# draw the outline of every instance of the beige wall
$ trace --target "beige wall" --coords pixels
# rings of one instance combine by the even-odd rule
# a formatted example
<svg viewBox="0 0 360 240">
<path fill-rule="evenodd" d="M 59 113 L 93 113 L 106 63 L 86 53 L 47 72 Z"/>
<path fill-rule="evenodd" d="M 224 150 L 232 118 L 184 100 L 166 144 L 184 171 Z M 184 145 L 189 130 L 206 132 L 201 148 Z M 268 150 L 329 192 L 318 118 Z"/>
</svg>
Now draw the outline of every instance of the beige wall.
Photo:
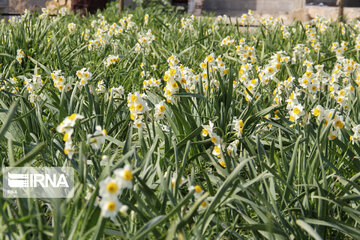
<svg viewBox="0 0 360 240">
<path fill-rule="evenodd" d="M 216 12 L 220 14 L 226 13 L 230 15 L 240 15 L 246 12 L 250 9 L 255 10 L 260 13 L 268 13 L 291 12 L 296 9 L 304 7 L 306 0 L 204 0 L 204 11 L 211 11 Z M 46 0 L 0 0 L 0 1 L 9 1 L 9 7 L 8 11 L 11 13 L 22 13 L 26 8 L 32 10 L 38 8 L 45 7 L 47 2 L 57 2 L 63 5 L 63 2 L 70 2 L 70 0 L 52 0 L 54 1 Z M 125 2 L 132 2 L 129 0 L 125 0 Z"/>
<path fill-rule="evenodd" d="M 221 14 L 225 13 L 232 16 L 239 16 L 244 13 L 246 13 L 249 9 L 254 10 L 260 14 L 265 13 L 272 14 L 281 13 L 288 13 L 293 11 L 297 9 L 304 8 L 306 0 L 205 0 L 203 9 L 206 11 L 216 12 L 217 14 Z"/>
<path fill-rule="evenodd" d="M 284 13 L 288 13 L 293 11 L 297 9 L 303 8 L 305 5 L 306 0 L 260 0 L 256 0 L 256 11 L 260 13 L 279 13 L 283 12 Z"/>
<path fill-rule="evenodd" d="M 12 13 L 23 13 L 24 9 L 34 10 L 34 9 L 46 7 L 50 9 L 65 7 L 65 6 L 69 8 L 71 7 L 71 0 L 0 0 L 0 4 L 1 6 L 1 1 L 9 1 L 8 5 L 9 7 L 7 11 L 7 12 Z"/>
</svg>

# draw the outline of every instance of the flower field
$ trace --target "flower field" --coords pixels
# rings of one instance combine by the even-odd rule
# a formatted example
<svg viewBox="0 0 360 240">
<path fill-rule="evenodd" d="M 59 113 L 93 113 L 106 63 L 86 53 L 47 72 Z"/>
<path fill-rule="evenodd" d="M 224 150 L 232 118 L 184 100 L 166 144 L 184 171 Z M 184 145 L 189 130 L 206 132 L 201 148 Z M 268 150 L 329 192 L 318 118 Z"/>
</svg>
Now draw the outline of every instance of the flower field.
<svg viewBox="0 0 360 240">
<path fill-rule="evenodd" d="M 20 16 L 2 20 L 0 26 L 0 167 L 73 167 L 75 174 L 74 197 L 64 199 L 0 198 L 0 239 L 360 239 L 360 101 L 360 21 L 339 22 L 319 16 L 308 23 L 294 23 L 288 26 L 275 18 L 256 19 L 250 11 L 234 23 L 225 16 L 213 17 L 196 17 L 177 12 L 170 6 L 157 2 L 132 10 L 119 13 L 115 2 L 102 12 L 82 17 L 61 9 L 55 17 L 44 9 L 39 13 L 26 12 Z"/>
</svg>

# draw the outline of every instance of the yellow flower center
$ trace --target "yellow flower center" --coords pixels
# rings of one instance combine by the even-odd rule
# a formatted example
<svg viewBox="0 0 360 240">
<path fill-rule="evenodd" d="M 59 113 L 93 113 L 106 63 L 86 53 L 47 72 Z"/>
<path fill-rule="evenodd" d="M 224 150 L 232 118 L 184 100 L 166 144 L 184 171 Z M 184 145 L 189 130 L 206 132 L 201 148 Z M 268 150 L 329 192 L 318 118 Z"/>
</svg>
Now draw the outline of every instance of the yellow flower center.
<svg viewBox="0 0 360 240">
<path fill-rule="evenodd" d="M 208 135 L 208 131 L 204 128 L 203 127 L 202 132 L 206 137 Z"/>
<path fill-rule="evenodd" d="M 74 120 L 76 118 L 77 114 L 75 113 L 72 114 L 72 115 L 68 117 L 70 120 Z"/>
<path fill-rule="evenodd" d="M 165 110 L 165 106 L 163 105 L 161 105 L 159 109 L 160 109 L 161 112 L 164 112 Z"/>
<path fill-rule="evenodd" d="M 110 201 L 107 205 L 107 209 L 110 211 L 114 211 L 116 208 L 116 204 L 112 201 Z"/>
<path fill-rule="evenodd" d="M 136 108 L 138 111 L 142 111 L 143 109 L 143 105 L 142 104 L 138 104 L 136 107 Z"/>
<path fill-rule="evenodd" d="M 129 108 L 130 108 L 130 111 L 134 111 L 135 109 L 135 108 L 134 104 L 131 104 Z"/>
<path fill-rule="evenodd" d="M 69 139 L 69 134 L 66 132 L 63 138 L 63 141 L 67 142 Z"/>
<path fill-rule="evenodd" d="M 344 127 L 344 123 L 342 121 L 338 120 L 337 122 L 336 120 L 335 126 L 341 129 Z"/>
<path fill-rule="evenodd" d="M 117 184 L 113 182 L 112 182 L 108 184 L 107 187 L 106 186 L 108 192 L 112 194 L 113 194 L 117 192 L 118 188 Z"/>
<path fill-rule="evenodd" d="M 315 110 L 314 108 L 314 114 L 313 112 L 314 116 L 318 117 L 316 116 L 319 116 L 321 114 L 321 110 L 316 108 Z"/>
<path fill-rule="evenodd" d="M 244 125 L 243 120 L 240 120 L 239 123 L 239 125 L 241 128 L 245 126 Z"/>
<path fill-rule="evenodd" d="M 137 100 L 137 96 L 134 94 L 132 94 L 131 97 L 131 101 L 134 102 Z"/>
<path fill-rule="evenodd" d="M 298 115 L 300 113 L 300 109 L 296 107 L 295 106 L 294 110 L 293 110 L 296 115 Z"/>
<path fill-rule="evenodd" d="M 220 165 L 224 168 L 226 168 L 226 164 L 225 161 L 220 161 Z"/>
<path fill-rule="evenodd" d="M 198 185 L 197 184 L 194 188 L 195 192 L 197 193 L 201 193 L 202 192 L 202 188 Z"/>
<path fill-rule="evenodd" d="M 133 178 L 133 176 L 130 170 L 125 170 L 124 173 L 123 178 L 128 181 L 131 181 Z"/>
<path fill-rule="evenodd" d="M 137 117 L 132 113 L 130 113 L 130 117 L 132 121 L 133 120 Z"/>
<path fill-rule="evenodd" d="M 172 86 L 174 89 L 178 88 L 178 85 L 175 81 L 173 84 L 172 82 Z"/>
<path fill-rule="evenodd" d="M 170 75 L 173 76 L 176 74 L 176 70 L 172 68 L 170 70 Z"/>
</svg>

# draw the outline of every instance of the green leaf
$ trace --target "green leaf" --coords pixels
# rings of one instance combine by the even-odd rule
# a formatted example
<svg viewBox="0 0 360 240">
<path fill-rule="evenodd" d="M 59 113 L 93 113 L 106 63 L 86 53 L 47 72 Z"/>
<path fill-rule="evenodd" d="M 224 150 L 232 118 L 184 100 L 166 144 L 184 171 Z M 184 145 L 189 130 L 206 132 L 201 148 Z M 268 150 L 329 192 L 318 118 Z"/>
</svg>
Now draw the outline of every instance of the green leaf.
<svg viewBox="0 0 360 240">
<path fill-rule="evenodd" d="M 3 124 L 1 128 L 0 129 L 0 139 L 4 136 L 10 126 L 11 122 L 11 121 L 14 117 L 17 109 L 17 102 L 14 102 L 10 107 L 7 116 L 3 122 Z"/>
<path fill-rule="evenodd" d="M 316 240 L 322 240 L 322 238 L 320 236 L 309 224 L 304 221 L 299 219 L 300 220 L 296 220 L 296 224 L 297 224 L 303 229 L 311 236 Z"/>
</svg>

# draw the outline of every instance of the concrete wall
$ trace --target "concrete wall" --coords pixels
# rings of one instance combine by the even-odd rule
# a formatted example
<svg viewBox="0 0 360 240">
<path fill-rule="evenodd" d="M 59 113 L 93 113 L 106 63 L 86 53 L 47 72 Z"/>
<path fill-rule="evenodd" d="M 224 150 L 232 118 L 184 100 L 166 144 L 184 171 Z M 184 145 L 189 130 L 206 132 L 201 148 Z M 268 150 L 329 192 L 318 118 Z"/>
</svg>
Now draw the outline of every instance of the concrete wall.
<svg viewBox="0 0 360 240">
<path fill-rule="evenodd" d="M 309 17 L 313 18 L 317 16 L 318 15 L 325 16 L 329 18 L 336 19 L 338 18 L 338 7 L 327 7 L 311 6 L 307 6 L 305 9 Z M 355 19 L 360 18 L 360 10 L 359 8 L 351 7 L 345 7 L 344 10 L 344 16 L 348 19 Z"/>
<path fill-rule="evenodd" d="M 321 3 L 325 5 L 332 6 L 336 6 L 337 4 L 337 0 L 306 0 L 306 3 L 309 4 L 311 3 L 317 5 Z M 360 7 L 360 0 L 343 0 L 343 3 L 344 7 Z"/>
<path fill-rule="evenodd" d="M 239 16 L 244 13 L 245 13 L 250 9 L 255 10 L 259 13 L 266 13 L 273 14 L 281 12 L 282 13 L 287 13 L 291 12 L 296 9 L 299 9 L 305 6 L 306 0 L 205 0 L 203 9 L 206 11 L 215 12 L 218 14 L 223 14 L 225 13 L 231 16 Z"/>
<path fill-rule="evenodd" d="M 45 7 L 45 4 L 47 0 L 9 0 L 8 11 L 8 12 L 13 13 L 23 13 L 25 9 L 33 10 L 39 8 Z"/>
<path fill-rule="evenodd" d="M 4 13 L 8 12 L 8 0 L 0 0 L 0 13 Z"/>
<path fill-rule="evenodd" d="M 205 0 L 204 3 L 203 10 L 209 12 L 216 12 L 216 14 L 226 14 L 231 16 L 235 16 L 240 15 L 247 12 L 249 9 L 254 10 L 256 9 L 257 0 Z"/>
<path fill-rule="evenodd" d="M 284 12 L 290 12 L 295 9 L 294 8 L 295 1 L 293 0 L 279 0 L 275 1 L 269 0 L 257 0 L 256 3 L 256 11 L 261 14 L 264 13 Z"/>
</svg>

